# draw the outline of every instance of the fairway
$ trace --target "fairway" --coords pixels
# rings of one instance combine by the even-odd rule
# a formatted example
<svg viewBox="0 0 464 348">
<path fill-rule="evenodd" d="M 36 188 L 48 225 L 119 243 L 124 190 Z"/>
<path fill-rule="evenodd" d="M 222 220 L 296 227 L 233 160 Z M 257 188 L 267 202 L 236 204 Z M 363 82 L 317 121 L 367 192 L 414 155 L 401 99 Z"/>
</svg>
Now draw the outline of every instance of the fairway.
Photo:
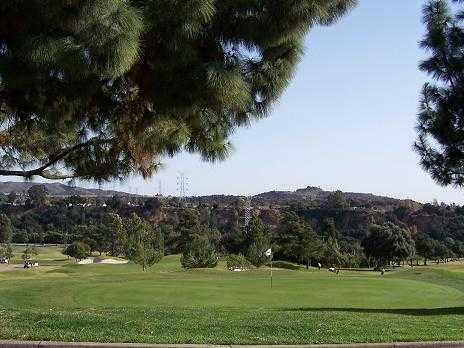
<svg viewBox="0 0 464 348">
<path fill-rule="evenodd" d="M 167 256 L 145 274 L 137 265 L 76 265 L 62 257 L 58 250 L 49 249 L 42 254 L 44 266 L 30 270 L 0 271 L 0 339 L 9 339 L 143 342 L 172 343 L 278 343 L 282 344 L 435 340 L 464 340 L 464 266 L 459 264 L 399 269 L 384 276 L 371 272 L 343 272 L 339 275 L 313 269 L 306 271 L 275 270 L 273 288 L 270 288 L 269 269 L 265 268 L 248 272 L 228 272 L 222 263 L 217 268 L 208 270 L 182 270 L 178 256 Z"/>
</svg>

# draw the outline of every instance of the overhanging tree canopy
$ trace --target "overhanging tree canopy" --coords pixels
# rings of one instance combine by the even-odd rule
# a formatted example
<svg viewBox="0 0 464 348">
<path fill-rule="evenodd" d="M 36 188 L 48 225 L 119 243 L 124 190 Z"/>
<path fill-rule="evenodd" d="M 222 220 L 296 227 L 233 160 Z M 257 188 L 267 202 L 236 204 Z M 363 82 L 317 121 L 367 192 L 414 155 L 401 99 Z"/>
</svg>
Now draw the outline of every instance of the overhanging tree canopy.
<svg viewBox="0 0 464 348">
<path fill-rule="evenodd" d="M 419 137 L 415 144 L 415 148 L 421 157 L 421 164 L 440 185 L 464 186 L 464 28 L 463 24 L 464 16 L 463 0 L 451 0 L 456 5 L 457 12 L 453 11 L 448 0 L 433 0 L 428 2 L 424 8 L 424 22 L 427 28 L 426 36 L 421 42 L 421 47 L 427 50 L 429 57 L 421 63 L 420 68 L 430 76 L 436 83 L 426 83 L 423 89 L 417 128 Z"/>
<path fill-rule="evenodd" d="M 133 172 L 149 177 L 157 170 L 161 159 L 183 150 L 198 153 L 206 160 L 224 159 L 230 151 L 229 136 L 239 127 L 265 116 L 287 85 L 301 56 L 304 37 L 312 26 L 332 24 L 356 4 L 357 0 L 282 0 L 276 1 L 254 0 L 109 0 L 17 0 L 0 2 L 0 175 L 14 175 L 29 178 L 36 176 L 54 179 L 80 178 L 101 181 L 124 177 Z"/>
</svg>

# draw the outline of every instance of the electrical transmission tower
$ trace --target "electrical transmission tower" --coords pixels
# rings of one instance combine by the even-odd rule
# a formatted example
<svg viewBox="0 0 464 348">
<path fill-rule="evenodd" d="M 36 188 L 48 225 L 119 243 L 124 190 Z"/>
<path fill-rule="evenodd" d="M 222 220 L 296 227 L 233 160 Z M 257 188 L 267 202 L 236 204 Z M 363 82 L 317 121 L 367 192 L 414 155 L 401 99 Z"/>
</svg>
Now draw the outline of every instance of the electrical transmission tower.
<svg viewBox="0 0 464 348">
<path fill-rule="evenodd" d="M 182 172 L 178 174 L 177 179 L 177 188 L 179 199 L 181 202 L 185 202 L 185 198 L 186 198 L 188 194 L 189 184 L 189 180 L 185 173 Z"/>
</svg>

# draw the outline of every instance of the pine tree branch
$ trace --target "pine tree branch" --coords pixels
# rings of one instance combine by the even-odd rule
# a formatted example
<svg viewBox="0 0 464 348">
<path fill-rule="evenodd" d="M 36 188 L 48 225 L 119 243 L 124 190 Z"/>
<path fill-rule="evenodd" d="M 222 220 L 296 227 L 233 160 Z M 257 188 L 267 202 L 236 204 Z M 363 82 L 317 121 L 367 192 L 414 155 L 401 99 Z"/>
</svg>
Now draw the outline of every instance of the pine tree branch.
<svg viewBox="0 0 464 348">
<path fill-rule="evenodd" d="M 35 169 L 22 171 L 18 170 L 0 170 L 0 176 L 17 176 L 21 177 L 30 178 L 34 176 L 38 176 L 42 177 L 46 179 L 59 180 L 71 179 L 81 176 L 77 174 L 66 174 L 54 173 L 47 169 L 51 167 L 63 159 L 70 154 L 80 149 L 97 144 L 111 143 L 112 139 L 100 139 L 96 137 L 92 138 L 85 142 L 77 144 L 61 151 L 61 152 L 50 157 L 49 161 L 43 165 Z"/>
</svg>

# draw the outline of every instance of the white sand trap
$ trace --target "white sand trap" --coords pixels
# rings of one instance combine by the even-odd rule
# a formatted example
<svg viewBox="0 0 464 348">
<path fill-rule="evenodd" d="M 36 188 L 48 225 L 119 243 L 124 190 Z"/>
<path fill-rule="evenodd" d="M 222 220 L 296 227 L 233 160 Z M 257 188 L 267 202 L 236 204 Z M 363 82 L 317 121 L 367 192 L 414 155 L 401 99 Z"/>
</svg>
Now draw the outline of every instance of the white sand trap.
<svg viewBox="0 0 464 348">
<path fill-rule="evenodd" d="M 91 258 L 87 258 L 76 263 L 81 265 L 94 264 L 127 264 L 128 262 L 127 260 L 113 259 L 109 259 Z"/>
<path fill-rule="evenodd" d="M 109 259 L 108 259 L 104 259 L 100 260 L 95 260 L 95 263 L 104 264 L 127 264 L 128 262 L 128 260 Z"/>
<path fill-rule="evenodd" d="M 94 259 L 92 258 L 87 258 L 82 260 L 81 260 L 76 263 L 80 265 L 92 264 L 94 263 Z"/>
</svg>

